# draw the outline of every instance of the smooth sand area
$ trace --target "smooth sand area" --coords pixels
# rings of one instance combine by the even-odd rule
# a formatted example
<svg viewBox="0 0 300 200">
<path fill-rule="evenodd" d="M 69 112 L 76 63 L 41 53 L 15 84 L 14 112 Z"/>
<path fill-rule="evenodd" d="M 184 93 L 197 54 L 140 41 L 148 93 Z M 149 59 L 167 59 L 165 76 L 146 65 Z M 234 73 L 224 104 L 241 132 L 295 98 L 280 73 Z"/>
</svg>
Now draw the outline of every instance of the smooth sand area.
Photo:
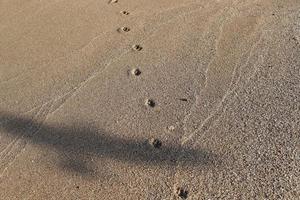
<svg viewBox="0 0 300 200">
<path fill-rule="evenodd" d="M 0 200 L 76 199 L 127 200 L 144 199 L 150 200 L 177 199 L 299 199 L 300 195 L 300 0 L 85 0 L 1 0 L 0 5 Z"/>
</svg>

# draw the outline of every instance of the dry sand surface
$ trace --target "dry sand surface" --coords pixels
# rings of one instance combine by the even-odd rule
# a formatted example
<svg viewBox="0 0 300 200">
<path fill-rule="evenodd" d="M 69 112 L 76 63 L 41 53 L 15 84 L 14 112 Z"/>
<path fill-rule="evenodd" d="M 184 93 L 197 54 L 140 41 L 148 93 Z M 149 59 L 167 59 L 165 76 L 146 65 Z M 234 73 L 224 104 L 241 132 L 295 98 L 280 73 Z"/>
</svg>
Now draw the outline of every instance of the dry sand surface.
<svg viewBox="0 0 300 200">
<path fill-rule="evenodd" d="M 0 200 L 25 199 L 31 200 L 54 199 L 102 199 L 106 200 L 137 199 L 299 199 L 300 193 L 300 0 L 85 0 L 0 0 Z"/>
</svg>

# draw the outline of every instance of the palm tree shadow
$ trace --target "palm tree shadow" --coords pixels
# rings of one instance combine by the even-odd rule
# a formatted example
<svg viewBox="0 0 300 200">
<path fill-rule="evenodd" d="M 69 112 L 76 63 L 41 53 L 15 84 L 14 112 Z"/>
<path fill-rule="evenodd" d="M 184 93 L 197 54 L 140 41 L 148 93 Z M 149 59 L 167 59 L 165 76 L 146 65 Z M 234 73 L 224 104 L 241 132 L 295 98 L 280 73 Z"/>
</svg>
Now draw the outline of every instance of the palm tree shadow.
<svg viewBox="0 0 300 200">
<path fill-rule="evenodd" d="M 163 145 L 157 149 L 150 145 L 147 141 L 124 139 L 89 126 L 72 126 L 56 127 L 37 122 L 33 120 L 7 113 L 0 112 L 0 133 L 3 131 L 15 136 L 21 136 L 26 140 L 31 143 L 49 147 L 54 150 L 59 152 L 62 156 L 62 162 L 58 165 L 72 172 L 83 174 L 89 174 L 94 172 L 93 166 L 88 164 L 88 160 L 94 157 L 108 157 L 115 160 L 137 164 L 156 165 L 171 167 L 176 166 L 178 161 L 184 165 L 209 166 L 219 161 L 218 157 L 214 154 L 205 150 L 191 149 L 179 146 L 173 146 Z"/>
</svg>

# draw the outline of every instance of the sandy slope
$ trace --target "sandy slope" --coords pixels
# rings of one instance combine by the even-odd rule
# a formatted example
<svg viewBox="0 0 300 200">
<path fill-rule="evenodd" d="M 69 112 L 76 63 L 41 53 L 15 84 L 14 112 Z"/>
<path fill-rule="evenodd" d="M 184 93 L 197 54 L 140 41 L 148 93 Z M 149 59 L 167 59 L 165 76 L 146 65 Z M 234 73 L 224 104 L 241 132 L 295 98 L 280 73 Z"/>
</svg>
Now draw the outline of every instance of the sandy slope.
<svg viewBox="0 0 300 200">
<path fill-rule="evenodd" d="M 1 0 L 0 8 L 0 199 L 209 199 L 297 199 L 300 195 L 300 5 L 298 0 L 281 1 L 261 0 L 171 0 L 155 1 L 119 0 L 115 2 L 88 0 L 51 1 L 39 0 L 22 1 L 18 0 Z M 154 101 L 154 107 L 145 105 L 147 98 Z M 154 145 L 151 139 L 159 139 L 161 147 Z M 136 67 L 141 73 L 137 76 L 131 73 Z M 134 49 L 134 45 L 140 45 L 140 50 Z M 183 189 L 178 196 L 177 188 Z"/>
</svg>

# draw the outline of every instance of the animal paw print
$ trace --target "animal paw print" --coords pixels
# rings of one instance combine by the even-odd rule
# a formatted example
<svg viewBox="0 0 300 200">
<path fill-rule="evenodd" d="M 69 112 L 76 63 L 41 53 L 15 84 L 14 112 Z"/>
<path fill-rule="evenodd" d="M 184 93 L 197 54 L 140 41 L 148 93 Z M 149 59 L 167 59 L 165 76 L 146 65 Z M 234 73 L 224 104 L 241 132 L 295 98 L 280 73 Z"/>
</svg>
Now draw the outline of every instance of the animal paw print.
<svg viewBox="0 0 300 200">
<path fill-rule="evenodd" d="M 107 3 L 109 4 L 118 3 L 118 0 L 111 0 Z"/>
<path fill-rule="evenodd" d="M 127 11 L 121 11 L 121 14 L 125 15 L 129 15 L 130 13 Z"/>
<path fill-rule="evenodd" d="M 136 51 L 140 51 L 144 48 L 140 45 L 138 44 L 134 45 L 131 47 Z"/>
<path fill-rule="evenodd" d="M 118 29 L 118 32 L 129 32 L 131 29 L 128 27 L 122 27 Z"/>
<path fill-rule="evenodd" d="M 141 70 L 137 68 L 135 70 L 134 68 L 131 72 L 134 76 L 138 76 L 141 75 Z"/>
<path fill-rule="evenodd" d="M 153 108 L 157 105 L 156 104 L 154 100 L 152 99 L 148 99 L 145 101 L 145 105 L 150 107 Z"/>
</svg>

